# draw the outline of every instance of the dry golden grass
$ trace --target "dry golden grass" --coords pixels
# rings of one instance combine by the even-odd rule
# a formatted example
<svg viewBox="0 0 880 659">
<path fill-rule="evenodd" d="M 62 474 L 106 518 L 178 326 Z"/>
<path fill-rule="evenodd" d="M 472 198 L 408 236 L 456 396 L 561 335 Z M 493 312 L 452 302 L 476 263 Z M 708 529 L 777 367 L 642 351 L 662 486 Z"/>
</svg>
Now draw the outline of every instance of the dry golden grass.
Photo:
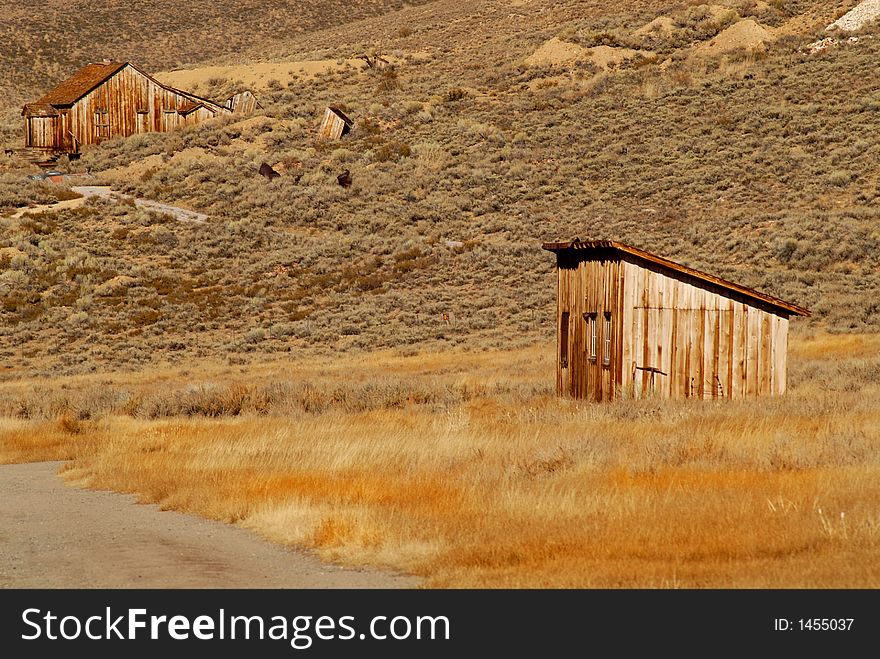
<svg viewBox="0 0 880 659">
<path fill-rule="evenodd" d="M 880 385 L 876 376 L 880 335 L 820 336 L 792 340 L 790 392 L 786 397 L 748 402 L 695 402 L 625 401 L 595 406 L 549 396 L 553 351 L 545 345 L 522 351 L 374 357 L 298 364 L 283 375 L 292 379 L 322 375 L 327 389 L 342 392 L 358 380 L 400 378 L 414 391 L 468 388 L 472 395 L 390 406 L 384 399 L 355 413 L 331 404 L 314 413 L 276 409 L 229 418 L 132 418 L 118 413 L 81 420 L 67 412 L 55 419 L 7 420 L 0 429 L 0 461 L 71 458 L 63 473 L 72 484 L 136 493 L 142 500 L 242 525 L 278 542 L 312 548 L 329 560 L 391 567 L 419 574 L 430 587 L 873 587 L 880 585 Z M 258 382 L 271 377 L 271 366 L 240 375 Z M 156 386 L 154 373 L 135 386 Z"/>
</svg>

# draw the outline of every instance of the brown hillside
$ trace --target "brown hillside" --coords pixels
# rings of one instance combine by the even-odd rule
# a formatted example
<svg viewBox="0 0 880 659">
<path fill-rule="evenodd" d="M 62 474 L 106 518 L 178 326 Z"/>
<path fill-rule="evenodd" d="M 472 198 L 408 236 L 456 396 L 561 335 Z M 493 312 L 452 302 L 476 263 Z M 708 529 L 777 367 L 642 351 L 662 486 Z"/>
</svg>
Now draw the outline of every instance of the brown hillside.
<svg viewBox="0 0 880 659">
<path fill-rule="evenodd" d="M 166 0 L 146 0 L 136 3 L 121 3 L 114 0 L 47 0 L 39 2 L 3 2 L 0 14 L 0 94 L 17 103 L 25 101 L 28 96 L 61 80 L 72 70 L 96 59 L 135 60 L 150 71 L 219 59 L 261 55 L 266 49 L 279 48 L 298 36 L 332 24 L 342 24 L 400 9 L 404 5 L 420 5 L 429 0 L 311 0 L 235 0 L 220 2 L 197 0 L 184 5 Z"/>
<path fill-rule="evenodd" d="M 7 373 L 73 371 L 141 364 L 162 359 L 216 355 L 242 362 L 279 352 L 354 350 L 436 344 L 472 348 L 531 343 L 552 338 L 553 260 L 539 249 L 540 241 L 571 237 L 616 238 L 813 309 L 812 324 L 836 331 L 880 329 L 877 212 L 878 187 L 877 96 L 872 75 L 880 40 L 867 38 L 812 56 L 802 48 L 817 36 L 809 30 L 777 39 L 760 52 L 741 50 L 693 59 L 694 42 L 645 42 L 638 30 L 665 15 L 672 34 L 707 41 L 745 16 L 775 31 L 822 14 L 829 23 L 841 11 L 816 3 L 734 4 L 726 11 L 684 4 L 666 12 L 633 2 L 608 15 L 604 3 L 515 4 L 490 0 L 466 6 L 446 0 L 297 37 L 270 54 L 289 61 L 292 74 L 261 88 L 262 116 L 225 119 L 181 132 L 113 141 L 86 154 L 80 163 L 123 192 L 197 209 L 210 215 L 207 225 L 186 224 L 125 205 L 93 200 L 78 209 L 4 221 L 3 326 L 9 343 Z M 647 53 L 600 68 L 589 58 L 557 66 L 529 66 L 523 61 L 554 37 L 586 49 L 639 47 Z M 1 178 L 5 209 L 52 200 L 57 188 L 21 181 L 24 172 L 11 170 Z M 384 74 L 352 66 L 299 76 L 303 61 L 353 59 L 373 47 L 398 63 Z M 315 132 L 326 104 L 340 105 L 356 122 L 352 135 L 337 143 L 315 143 Z M 236 79 L 207 78 L 193 90 L 211 96 L 238 86 Z M 288 172 L 271 183 L 255 173 L 263 161 Z M 117 294 L 104 295 L 104 283 L 121 276 L 135 281 Z M 347 168 L 355 184 L 344 190 L 335 180 Z M 10 116 L 6 131 L 16 131 L 18 118 Z"/>
</svg>

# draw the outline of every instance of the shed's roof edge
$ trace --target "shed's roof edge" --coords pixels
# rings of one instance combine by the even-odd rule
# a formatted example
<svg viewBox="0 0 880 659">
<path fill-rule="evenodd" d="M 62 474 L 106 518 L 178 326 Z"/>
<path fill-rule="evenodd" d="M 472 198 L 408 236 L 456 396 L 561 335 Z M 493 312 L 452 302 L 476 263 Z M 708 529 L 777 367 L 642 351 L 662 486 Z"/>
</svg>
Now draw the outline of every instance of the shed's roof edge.
<svg viewBox="0 0 880 659">
<path fill-rule="evenodd" d="M 719 277 L 688 267 L 638 248 L 617 241 L 603 240 L 582 241 L 576 238 L 565 242 L 547 242 L 542 244 L 543 249 L 554 252 L 606 249 L 615 250 L 687 275 L 706 282 L 738 293 L 745 296 L 784 310 L 796 315 L 808 317 L 812 314 L 808 309 L 785 301 L 767 294 L 729 281 Z"/>
</svg>

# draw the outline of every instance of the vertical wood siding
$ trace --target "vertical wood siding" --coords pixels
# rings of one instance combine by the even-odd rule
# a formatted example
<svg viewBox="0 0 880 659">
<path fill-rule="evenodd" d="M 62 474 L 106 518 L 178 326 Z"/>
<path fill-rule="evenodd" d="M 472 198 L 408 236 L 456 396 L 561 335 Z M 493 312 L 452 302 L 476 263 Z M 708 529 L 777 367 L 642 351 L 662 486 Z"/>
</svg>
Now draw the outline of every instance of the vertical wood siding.
<svg viewBox="0 0 880 659">
<path fill-rule="evenodd" d="M 184 114 L 179 111 L 192 107 L 193 101 L 185 95 L 164 87 L 130 66 L 126 66 L 80 99 L 69 108 L 60 110 L 61 115 L 54 117 L 28 117 L 26 145 L 36 147 L 52 147 L 58 150 L 75 151 L 84 145 L 96 144 L 115 137 L 125 137 L 138 133 L 157 131 L 163 132 L 202 122 L 215 116 L 215 109 L 203 106 Z"/>
<path fill-rule="evenodd" d="M 788 318 L 731 298 L 687 280 L 631 262 L 622 261 L 626 307 L 623 314 L 624 353 L 623 389 L 636 397 L 654 395 L 662 398 L 687 397 L 707 398 L 756 396 L 785 393 Z M 647 368 L 659 369 L 663 374 L 654 373 L 652 389 L 650 372 Z"/>
<path fill-rule="evenodd" d="M 719 291 L 690 278 L 599 250 L 587 254 L 557 253 L 557 391 L 560 395 L 597 401 L 611 400 L 620 392 L 637 398 L 652 396 L 663 398 L 737 398 L 784 393 L 786 389 L 786 369 L 788 318 Z M 608 365 L 603 364 L 606 312 L 611 314 L 611 359 Z M 590 360 L 590 317 L 597 322 L 597 358 Z M 568 330 L 561 329 L 564 316 L 568 319 Z M 565 366 L 560 358 L 564 353 L 567 358 Z M 567 338 L 565 351 L 560 343 Z"/>
<path fill-rule="evenodd" d="M 246 90 L 235 94 L 226 101 L 225 106 L 235 114 L 253 113 L 260 105 L 252 92 Z"/>
<path fill-rule="evenodd" d="M 55 145 L 56 141 L 56 128 L 60 122 L 56 121 L 60 117 L 30 117 L 27 121 L 27 126 L 26 145 L 34 147 L 51 147 Z"/>
<path fill-rule="evenodd" d="M 599 256 L 594 259 L 568 262 L 561 256 L 558 272 L 557 348 L 557 391 L 562 395 L 598 401 L 612 399 L 621 384 L 622 346 L 619 319 L 622 309 L 619 260 Z M 567 367 L 563 367 L 559 359 L 562 350 L 561 343 L 564 333 L 560 325 L 565 312 L 569 319 L 567 355 Z M 606 312 L 611 314 L 610 364 L 603 363 L 606 341 L 606 324 L 604 320 Z M 591 321 L 596 323 L 596 358 L 591 360 L 589 352 L 592 336 L 589 330 Z"/>
<path fill-rule="evenodd" d="M 345 134 L 347 126 L 346 122 L 337 114 L 331 109 L 327 107 L 318 132 L 318 138 L 324 140 L 338 140 Z"/>
</svg>

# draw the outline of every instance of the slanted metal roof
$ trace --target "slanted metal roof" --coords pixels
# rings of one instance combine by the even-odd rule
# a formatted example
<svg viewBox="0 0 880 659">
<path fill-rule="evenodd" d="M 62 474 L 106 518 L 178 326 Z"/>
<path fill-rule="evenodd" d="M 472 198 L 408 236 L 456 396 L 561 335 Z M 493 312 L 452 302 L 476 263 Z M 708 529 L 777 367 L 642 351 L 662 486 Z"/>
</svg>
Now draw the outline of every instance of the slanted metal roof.
<svg viewBox="0 0 880 659">
<path fill-rule="evenodd" d="M 205 107 L 202 102 L 196 102 L 188 99 L 178 110 L 178 114 L 184 115 L 188 114 L 197 109 L 201 107 Z"/>
<path fill-rule="evenodd" d="M 551 242 L 543 243 L 543 249 L 557 253 L 564 252 L 587 252 L 601 250 L 609 250 L 623 254 L 628 254 L 636 258 L 688 276 L 739 294 L 746 297 L 799 316 L 811 316 L 810 310 L 752 289 L 674 262 L 641 249 L 615 241 L 603 240 L 592 240 L 582 241 L 578 237 L 566 242 Z"/>
</svg>

